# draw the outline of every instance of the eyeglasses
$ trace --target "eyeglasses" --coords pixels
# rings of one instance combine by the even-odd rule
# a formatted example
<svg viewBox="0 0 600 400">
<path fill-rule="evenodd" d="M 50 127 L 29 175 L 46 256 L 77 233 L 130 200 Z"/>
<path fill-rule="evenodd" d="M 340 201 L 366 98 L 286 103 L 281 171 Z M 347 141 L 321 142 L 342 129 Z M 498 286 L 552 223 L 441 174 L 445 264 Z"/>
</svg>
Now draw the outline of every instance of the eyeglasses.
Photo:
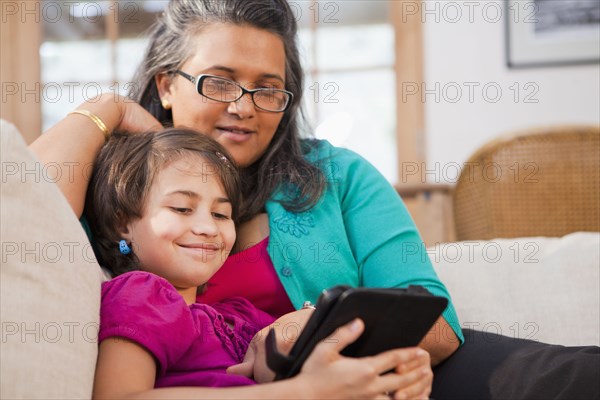
<svg viewBox="0 0 600 400">
<path fill-rule="evenodd" d="M 201 95 L 209 99 L 225 103 L 236 102 L 246 94 L 250 95 L 255 106 L 262 110 L 272 112 L 284 112 L 292 102 L 293 97 L 293 93 L 285 90 L 270 88 L 247 89 L 241 86 L 237 83 L 228 79 L 212 75 L 204 74 L 194 77 L 180 70 L 176 70 L 175 72 L 196 85 L 197 92 Z"/>
</svg>

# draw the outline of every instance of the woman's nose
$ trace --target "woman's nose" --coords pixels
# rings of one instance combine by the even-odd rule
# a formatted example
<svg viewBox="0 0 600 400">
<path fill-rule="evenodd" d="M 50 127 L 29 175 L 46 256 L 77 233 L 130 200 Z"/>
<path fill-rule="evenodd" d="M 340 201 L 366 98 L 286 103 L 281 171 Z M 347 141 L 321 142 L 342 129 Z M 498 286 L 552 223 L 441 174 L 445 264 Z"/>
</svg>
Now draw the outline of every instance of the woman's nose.
<svg viewBox="0 0 600 400">
<path fill-rule="evenodd" d="M 228 108 L 229 113 L 238 115 L 241 118 L 248 118 L 254 115 L 256 111 L 255 105 L 253 101 L 252 97 L 250 93 L 245 93 L 241 98 L 234 102 L 229 103 Z"/>
</svg>

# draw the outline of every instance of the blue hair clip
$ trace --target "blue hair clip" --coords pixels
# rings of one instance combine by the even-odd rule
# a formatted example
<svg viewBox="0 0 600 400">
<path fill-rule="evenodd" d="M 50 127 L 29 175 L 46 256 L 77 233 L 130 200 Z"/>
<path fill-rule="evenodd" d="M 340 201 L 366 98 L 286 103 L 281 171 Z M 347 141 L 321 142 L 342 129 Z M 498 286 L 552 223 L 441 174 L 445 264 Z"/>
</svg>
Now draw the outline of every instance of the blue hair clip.
<svg viewBox="0 0 600 400">
<path fill-rule="evenodd" d="M 131 251 L 131 249 L 127 243 L 126 240 L 122 239 L 119 243 L 119 249 L 122 254 L 126 255 L 130 253 Z"/>
</svg>

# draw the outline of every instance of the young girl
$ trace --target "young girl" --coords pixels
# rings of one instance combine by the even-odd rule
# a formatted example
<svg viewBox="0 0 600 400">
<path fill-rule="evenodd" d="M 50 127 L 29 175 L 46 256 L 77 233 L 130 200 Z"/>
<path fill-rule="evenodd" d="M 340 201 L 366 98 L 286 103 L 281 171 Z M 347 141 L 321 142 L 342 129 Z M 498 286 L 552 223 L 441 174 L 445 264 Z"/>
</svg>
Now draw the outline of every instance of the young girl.
<svg viewBox="0 0 600 400">
<path fill-rule="evenodd" d="M 320 349 L 298 377 L 287 381 L 214 393 L 207 392 L 206 387 L 251 385 L 255 382 L 242 375 L 226 374 L 227 368 L 242 361 L 253 337 L 261 329 L 272 323 L 274 318 L 242 298 L 232 298 L 209 305 L 195 302 L 198 290 L 220 268 L 235 242 L 235 222 L 238 215 L 239 195 L 239 180 L 235 166 L 223 148 L 207 136 L 185 129 L 168 129 L 161 132 L 126 136 L 114 135 L 102 149 L 94 170 L 86 207 L 99 261 L 117 276 L 103 285 L 99 339 L 100 345 L 94 392 L 95 398 L 167 398 L 205 395 L 249 397 L 317 397 L 357 395 L 363 397 L 396 389 L 399 383 L 388 377 L 364 376 L 363 368 L 353 370 L 357 361 L 340 358 L 337 352 L 355 338 L 361 324 L 342 329 L 336 337 L 338 343 L 329 344 L 331 351 Z M 397 366 L 406 353 L 389 352 L 375 358 L 374 371 L 380 373 Z M 357 386 L 361 378 L 366 387 Z"/>
</svg>

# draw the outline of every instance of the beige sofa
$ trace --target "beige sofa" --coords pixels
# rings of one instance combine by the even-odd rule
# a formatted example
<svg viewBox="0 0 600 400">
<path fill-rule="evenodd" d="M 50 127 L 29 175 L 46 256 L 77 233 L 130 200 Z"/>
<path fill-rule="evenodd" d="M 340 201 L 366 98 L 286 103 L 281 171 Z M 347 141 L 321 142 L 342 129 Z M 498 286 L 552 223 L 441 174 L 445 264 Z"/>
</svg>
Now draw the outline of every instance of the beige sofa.
<svg viewBox="0 0 600 400">
<path fill-rule="evenodd" d="M 96 335 L 99 321 L 100 287 L 103 277 L 84 232 L 58 189 L 51 180 L 51 167 L 69 174 L 69 165 L 41 166 L 34 158 L 13 126 L 2 122 L 0 126 L 2 175 L 0 209 L 2 260 L 0 271 L 0 304 L 2 331 L 0 346 L 0 399 L 75 399 L 90 398 L 97 351 Z M 599 263 L 600 235 L 596 233 L 577 233 L 561 238 L 533 238 L 444 244 L 428 250 L 441 278 L 449 288 L 463 325 L 490 332 L 568 345 L 599 344 Z"/>
<path fill-rule="evenodd" d="M 583 345 L 600 345 L 600 232 L 577 232 L 558 238 L 533 237 L 514 239 L 499 239 L 487 241 L 470 241 L 442 244 L 428 251 L 440 278 L 449 289 L 462 326 L 499 334 L 549 343 L 574 346 Z"/>
</svg>

